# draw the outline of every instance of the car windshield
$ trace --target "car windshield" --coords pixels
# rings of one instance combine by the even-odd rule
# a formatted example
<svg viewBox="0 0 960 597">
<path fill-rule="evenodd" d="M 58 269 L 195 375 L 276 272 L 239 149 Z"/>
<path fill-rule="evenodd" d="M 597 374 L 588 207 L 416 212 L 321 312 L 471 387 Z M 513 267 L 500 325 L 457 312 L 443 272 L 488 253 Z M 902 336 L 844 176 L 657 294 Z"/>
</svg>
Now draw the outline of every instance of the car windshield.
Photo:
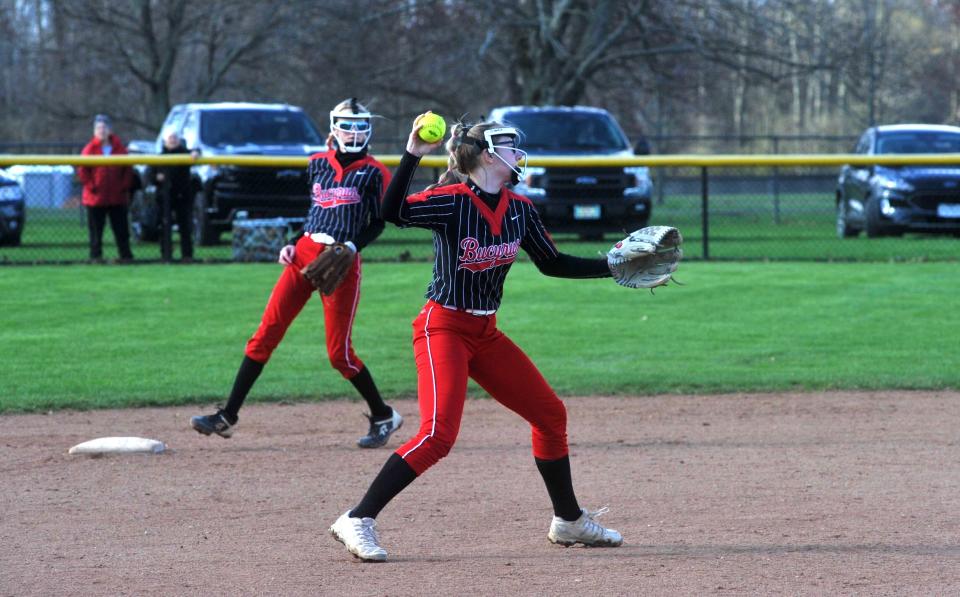
<svg viewBox="0 0 960 597">
<path fill-rule="evenodd" d="M 960 134 L 944 132 L 895 132 L 881 134 L 877 141 L 877 154 L 910 154 L 933 153 L 955 153 L 960 152 Z"/>
<path fill-rule="evenodd" d="M 324 139 L 304 113 L 298 111 L 260 110 L 224 110 L 203 112 L 201 116 L 200 135 L 204 144 L 211 146 L 242 145 L 248 144 L 263 145 L 323 145 Z"/>
<path fill-rule="evenodd" d="M 536 112 L 511 112 L 506 115 L 505 119 L 523 131 L 524 135 L 521 148 L 536 151 L 584 151 L 609 152 L 622 151 L 629 148 L 627 141 L 617 126 L 608 116 L 598 113 Z"/>
</svg>

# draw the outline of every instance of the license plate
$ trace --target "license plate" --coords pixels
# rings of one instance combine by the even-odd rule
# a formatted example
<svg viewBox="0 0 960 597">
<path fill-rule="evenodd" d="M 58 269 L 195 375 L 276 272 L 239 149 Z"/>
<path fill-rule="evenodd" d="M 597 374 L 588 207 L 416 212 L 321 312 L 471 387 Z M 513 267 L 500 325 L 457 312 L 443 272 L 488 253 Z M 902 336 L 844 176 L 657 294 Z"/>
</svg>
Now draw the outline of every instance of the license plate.
<svg viewBox="0 0 960 597">
<path fill-rule="evenodd" d="M 598 220 L 601 216 L 601 209 L 600 205 L 574 205 L 573 216 L 575 220 Z"/>
<path fill-rule="evenodd" d="M 939 217 L 946 218 L 960 218 L 960 204 L 939 204 L 937 209 L 937 213 Z"/>
</svg>

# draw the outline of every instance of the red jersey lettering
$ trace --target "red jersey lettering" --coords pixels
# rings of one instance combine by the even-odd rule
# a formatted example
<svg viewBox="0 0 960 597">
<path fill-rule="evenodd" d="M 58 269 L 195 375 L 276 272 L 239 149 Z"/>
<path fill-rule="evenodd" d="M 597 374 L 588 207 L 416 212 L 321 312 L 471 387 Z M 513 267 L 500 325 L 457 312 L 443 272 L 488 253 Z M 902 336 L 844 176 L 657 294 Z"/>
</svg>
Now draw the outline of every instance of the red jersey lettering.
<svg viewBox="0 0 960 597">
<path fill-rule="evenodd" d="M 310 205 L 303 231 L 310 233 L 321 232 L 329 235 L 339 242 L 353 241 L 372 218 L 380 219 L 380 201 L 389 179 L 389 171 L 379 162 L 368 155 L 343 168 L 336 159 L 334 150 L 312 155 L 308 167 L 308 176 L 310 183 Z"/>
<path fill-rule="evenodd" d="M 512 263 L 516 258 L 520 244 L 519 240 L 490 246 L 481 247 L 478 240 L 468 236 L 460 243 L 461 253 L 459 257 L 458 269 L 465 269 L 476 272 Z"/>
<path fill-rule="evenodd" d="M 325 188 L 319 183 L 313 183 L 312 196 L 314 204 L 318 205 L 324 209 L 361 202 L 362 198 L 356 188 L 350 187 L 341 187 Z"/>
</svg>

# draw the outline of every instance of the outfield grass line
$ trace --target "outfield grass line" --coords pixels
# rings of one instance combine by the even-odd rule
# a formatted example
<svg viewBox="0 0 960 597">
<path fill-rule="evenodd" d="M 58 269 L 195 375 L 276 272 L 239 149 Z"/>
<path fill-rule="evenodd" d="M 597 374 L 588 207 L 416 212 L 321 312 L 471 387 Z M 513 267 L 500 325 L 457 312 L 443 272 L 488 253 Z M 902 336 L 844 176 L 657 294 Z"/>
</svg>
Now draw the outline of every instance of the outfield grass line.
<svg viewBox="0 0 960 597">
<path fill-rule="evenodd" d="M 960 291 L 960 272 L 956 263 L 842 263 L 684 262 L 677 275 L 684 285 L 658 289 L 655 294 L 621 288 L 608 279 L 568 280 L 544 277 L 529 262 L 517 263 L 507 281 L 498 325 L 531 356 L 553 387 L 564 396 L 602 394 L 635 395 L 803 390 L 957 389 L 960 385 L 960 345 L 954 339 L 959 317 L 952 308 Z M 191 267 L 148 265 L 133 267 L 54 266 L 39 268 L 4 268 L 0 283 L 0 360 L 4 365 L 0 412 L 222 402 L 230 388 L 246 342 L 255 329 L 281 266 L 273 264 L 228 264 Z M 416 381 L 411 342 L 411 323 L 424 302 L 423 293 L 430 279 L 430 265 L 422 263 L 367 263 L 353 344 L 386 397 L 413 395 Z M 313 299 L 293 324 L 251 394 L 251 401 L 354 398 L 354 389 L 331 368 L 325 353 L 321 302 Z"/>
</svg>

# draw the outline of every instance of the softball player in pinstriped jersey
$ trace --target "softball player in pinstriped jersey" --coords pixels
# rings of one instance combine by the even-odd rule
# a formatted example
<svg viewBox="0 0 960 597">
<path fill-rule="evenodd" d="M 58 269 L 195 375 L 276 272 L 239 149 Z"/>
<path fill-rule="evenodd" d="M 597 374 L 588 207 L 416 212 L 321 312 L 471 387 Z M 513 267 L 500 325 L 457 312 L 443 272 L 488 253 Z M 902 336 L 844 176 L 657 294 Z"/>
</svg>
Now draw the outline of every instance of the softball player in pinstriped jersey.
<svg viewBox="0 0 960 597">
<path fill-rule="evenodd" d="M 411 133 L 399 167 L 384 196 L 384 219 L 403 227 L 414 226 L 432 229 L 436 256 L 432 280 L 426 293 L 427 303 L 413 323 L 413 342 L 418 374 L 418 395 L 421 423 L 418 433 L 391 455 L 357 506 L 341 515 L 329 530 L 357 557 L 371 561 L 386 560 L 386 552 L 380 545 L 374 519 L 389 501 L 451 450 L 459 431 L 469 376 L 495 399 L 531 424 L 533 455 L 553 505 L 554 515 L 547 537 L 552 543 L 615 546 L 622 544 L 622 535 L 595 522 L 597 513 L 580 508 L 573 490 L 568 452 L 565 407 L 528 357 L 496 325 L 495 313 L 501 302 L 504 280 L 520 248 L 526 251 L 543 274 L 571 278 L 593 278 L 611 276 L 605 259 L 583 259 L 560 253 L 545 229 L 532 202 L 504 187 L 522 176 L 521 161 L 525 162 L 525 153 L 519 150 L 520 131 L 497 122 L 469 126 L 457 123 L 447 144 L 451 166 L 438 185 L 407 197 L 407 192 L 420 157 L 438 145 L 419 140 L 417 125 Z"/>
<path fill-rule="evenodd" d="M 380 207 L 383 190 L 390 179 L 390 172 L 379 162 L 367 154 L 367 147 L 372 132 L 371 114 L 353 98 L 338 104 L 330 114 L 331 135 L 328 139 L 328 151 L 311 156 L 308 171 L 312 203 L 307 216 L 303 235 L 294 246 L 288 245 L 281 251 L 279 262 L 285 266 L 273 290 L 258 328 L 249 341 L 226 406 L 212 415 L 192 417 L 191 424 L 199 433 L 230 437 L 238 420 L 238 412 L 249 391 L 287 330 L 315 290 L 299 271 L 332 243 L 344 243 L 358 253 L 351 269 L 331 296 L 322 295 L 327 352 L 332 365 L 356 387 L 370 409 L 368 434 L 357 441 L 361 447 L 377 447 L 385 445 L 390 435 L 402 425 L 402 417 L 383 401 L 367 368 L 354 352 L 351 337 L 352 328 L 360 296 L 361 266 L 360 250 L 379 236 L 384 227 Z"/>
</svg>

